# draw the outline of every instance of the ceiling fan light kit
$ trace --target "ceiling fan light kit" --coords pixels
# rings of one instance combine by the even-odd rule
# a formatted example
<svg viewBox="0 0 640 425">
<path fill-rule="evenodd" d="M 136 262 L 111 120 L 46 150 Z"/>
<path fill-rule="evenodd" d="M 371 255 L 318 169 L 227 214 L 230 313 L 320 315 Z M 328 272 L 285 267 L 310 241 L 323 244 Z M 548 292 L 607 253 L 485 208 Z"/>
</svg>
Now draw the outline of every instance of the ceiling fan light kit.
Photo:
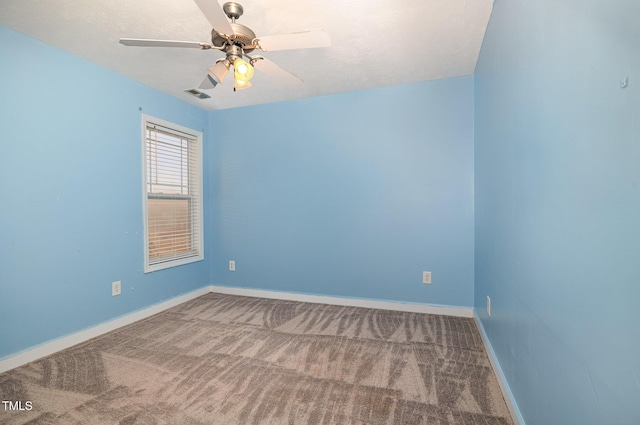
<svg viewBox="0 0 640 425">
<path fill-rule="evenodd" d="M 227 59 L 221 59 L 215 63 L 212 67 L 207 70 L 209 75 L 218 83 L 222 83 L 230 68 L 231 64 Z"/>
<path fill-rule="evenodd" d="M 250 87 L 251 83 L 248 81 L 253 77 L 254 71 L 253 66 L 242 59 L 239 58 L 234 61 L 234 91 L 238 89 L 244 89 Z"/>
<path fill-rule="evenodd" d="M 234 91 L 245 89 L 251 87 L 251 83 L 249 81 L 245 80 L 239 80 L 237 78 L 234 82 Z"/>
<path fill-rule="evenodd" d="M 213 28 L 211 32 L 211 44 L 199 42 L 164 40 L 121 38 L 119 42 L 125 46 L 148 47 L 166 47 L 197 48 L 203 50 L 219 50 L 225 54 L 225 58 L 221 58 L 211 67 L 207 69 L 207 75 L 201 84 L 199 88 L 204 90 L 211 89 L 222 83 L 232 65 L 234 69 L 234 91 L 247 88 L 251 86 L 250 80 L 254 72 L 254 67 L 280 83 L 289 87 L 297 87 L 302 84 L 302 80 L 269 60 L 261 56 L 248 56 L 253 50 L 270 51 L 309 48 L 329 47 L 330 43 L 329 35 L 322 30 L 300 32 L 259 38 L 250 28 L 236 22 L 244 12 L 243 7 L 237 2 L 225 2 L 221 9 L 216 0 L 194 0 Z"/>
</svg>

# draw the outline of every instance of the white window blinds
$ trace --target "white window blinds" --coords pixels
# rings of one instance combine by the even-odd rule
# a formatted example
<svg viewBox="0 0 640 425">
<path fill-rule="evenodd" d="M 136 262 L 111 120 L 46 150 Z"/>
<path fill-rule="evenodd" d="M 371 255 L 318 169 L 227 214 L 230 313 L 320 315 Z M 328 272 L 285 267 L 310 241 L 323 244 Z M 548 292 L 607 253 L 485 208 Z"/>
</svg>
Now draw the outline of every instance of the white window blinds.
<svg viewBox="0 0 640 425">
<path fill-rule="evenodd" d="M 153 118 L 145 116 L 144 125 L 144 181 L 145 245 L 145 272 L 154 271 L 203 259 L 201 173 L 201 133 Z"/>
</svg>

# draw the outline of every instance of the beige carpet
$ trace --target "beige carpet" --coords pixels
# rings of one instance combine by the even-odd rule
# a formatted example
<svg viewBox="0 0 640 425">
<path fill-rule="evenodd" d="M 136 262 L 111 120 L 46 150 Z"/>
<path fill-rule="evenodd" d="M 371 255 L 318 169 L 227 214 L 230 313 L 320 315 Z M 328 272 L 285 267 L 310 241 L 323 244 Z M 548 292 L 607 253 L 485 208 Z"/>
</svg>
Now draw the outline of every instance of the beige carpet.
<svg viewBox="0 0 640 425">
<path fill-rule="evenodd" d="M 0 406 L 0 424 L 223 424 L 227 425 L 276 424 L 443 425 L 450 424 L 479 425 L 512 424 L 473 319 L 214 294 L 208 294 L 149 318 L 0 375 L 0 397 L 4 400 L 32 402 L 31 411 L 6 411 Z"/>
</svg>

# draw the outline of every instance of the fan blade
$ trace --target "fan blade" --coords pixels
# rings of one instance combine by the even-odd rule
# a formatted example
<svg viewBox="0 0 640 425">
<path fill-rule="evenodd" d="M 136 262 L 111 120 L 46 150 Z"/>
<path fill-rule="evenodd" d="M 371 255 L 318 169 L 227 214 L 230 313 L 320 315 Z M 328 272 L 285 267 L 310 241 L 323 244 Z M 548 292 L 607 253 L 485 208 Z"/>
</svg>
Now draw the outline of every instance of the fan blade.
<svg viewBox="0 0 640 425">
<path fill-rule="evenodd" d="M 169 47 L 192 48 L 196 48 L 204 50 L 213 48 L 210 44 L 204 43 L 185 41 L 162 40 L 146 39 L 138 39 L 122 38 L 118 41 L 122 44 L 127 46 L 148 47 Z"/>
<path fill-rule="evenodd" d="M 225 13 L 221 7 L 217 0 L 194 0 L 197 5 L 205 16 L 215 31 L 227 35 L 233 35 L 234 33 Z"/>
<path fill-rule="evenodd" d="M 294 49 L 327 47 L 330 46 L 331 42 L 329 35 L 323 30 L 316 31 L 310 31 L 263 37 L 258 39 L 258 44 L 261 51 L 270 51 Z"/>
<path fill-rule="evenodd" d="M 273 79 L 284 85 L 288 86 L 293 88 L 298 87 L 303 84 L 303 81 L 299 78 L 283 68 L 267 59 L 262 58 L 254 62 L 253 66 Z"/>
</svg>

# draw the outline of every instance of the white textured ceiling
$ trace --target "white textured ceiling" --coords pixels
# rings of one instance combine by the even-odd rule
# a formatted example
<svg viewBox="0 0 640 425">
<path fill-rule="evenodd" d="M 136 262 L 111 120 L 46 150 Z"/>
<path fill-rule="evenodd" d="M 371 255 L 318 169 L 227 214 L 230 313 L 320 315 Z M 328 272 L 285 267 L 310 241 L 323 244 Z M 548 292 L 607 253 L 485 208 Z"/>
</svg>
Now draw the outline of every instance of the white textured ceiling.
<svg viewBox="0 0 640 425">
<path fill-rule="evenodd" d="M 327 48 L 266 52 L 261 54 L 304 80 L 304 85 L 295 89 L 283 87 L 257 71 L 250 89 L 233 92 L 233 84 L 227 81 L 209 92 L 211 99 L 201 100 L 184 93 L 185 89 L 197 88 L 210 66 L 224 54 L 216 50 L 126 47 L 117 42 L 121 37 L 210 42 L 210 24 L 192 0 L 0 0 L 0 24 L 9 27 L 208 110 L 229 108 L 388 86 L 473 74 L 494 0 L 326 0 L 238 0 L 245 10 L 238 22 L 251 28 L 259 37 L 308 30 L 323 29 L 330 34 L 332 45 Z"/>
</svg>

